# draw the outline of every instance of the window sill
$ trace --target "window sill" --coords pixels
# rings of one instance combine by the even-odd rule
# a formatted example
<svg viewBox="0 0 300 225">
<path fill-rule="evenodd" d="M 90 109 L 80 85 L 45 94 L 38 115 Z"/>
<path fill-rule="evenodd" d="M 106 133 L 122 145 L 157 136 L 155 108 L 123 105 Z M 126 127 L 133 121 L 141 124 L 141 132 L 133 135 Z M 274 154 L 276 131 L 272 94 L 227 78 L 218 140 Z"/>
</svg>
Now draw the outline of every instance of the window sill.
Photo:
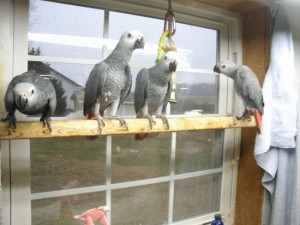
<svg viewBox="0 0 300 225">
<path fill-rule="evenodd" d="M 156 123 L 151 131 L 149 127 L 148 120 L 131 118 L 126 119 L 128 126 L 127 132 L 124 127 L 120 126 L 119 121 L 114 119 L 106 119 L 106 125 L 103 129 L 102 133 L 98 133 L 98 126 L 96 120 L 56 120 L 55 118 L 51 121 L 52 129 L 52 133 L 46 128 L 44 128 L 42 122 L 38 121 L 18 121 L 16 130 L 10 135 L 8 135 L 8 123 L 0 123 L 0 140 L 26 139 L 35 138 L 50 138 L 59 137 L 82 136 L 105 135 L 121 135 L 139 133 L 171 132 L 182 131 L 217 129 L 244 128 L 251 127 L 255 127 L 256 125 L 254 117 L 250 121 L 237 120 L 235 125 L 233 122 L 233 118 L 230 116 L 208 115 L 204 115 L 197 117 L 184 117 L 180 116 L 172 117 L 168 117 L 169 125 L 170 125 L 169 129 L 163 124 L 161 119 L 155 119 Z"/>
</svg>

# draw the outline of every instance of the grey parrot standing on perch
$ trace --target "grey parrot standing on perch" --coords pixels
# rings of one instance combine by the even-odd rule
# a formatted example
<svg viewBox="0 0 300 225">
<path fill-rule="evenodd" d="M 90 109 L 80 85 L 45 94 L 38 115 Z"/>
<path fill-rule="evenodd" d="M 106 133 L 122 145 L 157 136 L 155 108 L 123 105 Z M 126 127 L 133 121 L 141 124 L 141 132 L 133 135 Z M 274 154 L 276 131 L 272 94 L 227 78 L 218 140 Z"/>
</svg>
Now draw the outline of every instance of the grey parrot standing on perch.
<svg viewBox="0 0 300 225">
<path fill-rule="evenodd" d="M 42 114 L 40 121 L 42 121 L 45 127 L 46 125 L 51 132 L 52 130 L 50 122 L 50 117 L 54 114 L 56 107 L 57 102 L 55 89 L 51 81 L 42 77 L 34 71 L 29 71 L 14 77 L 9 84 L 5 96 L 5 108 L 8 113 L 7 118 L 2 119 L 2 121 L 9 121 L 9 135 L 13 132 L 16 127 L 16 123 L 15 112 L 17 110 L 24 114 L 29 115 L 35 115 Z"/>
<path fill-rule="evenodd" d="M 161 59 L 157 64 L 152 67 L 148 69 L 144 68 L 138 74 L 136 80 L 136 84 L 134 94 L 134 105 L 137 118 L 147 118 L 151 129 L 154 122 L 152 116 L 162 118 L 164 124 L 165 124 L 169 127 L 168 120 L 162 113 L 165 109 L 171 94 L 171 89 L 172 85 L 171 81 L 172 75 L 176 70 L 178 63 L 176 56 L 176 53 L 169 51 L 164 54 Z M 146 133 L 135 134 L 135 140 L 143 140 L 147 135 Z"/>
<path fill-rule="evenodd" d="M 264 109 L 264 103 L 263 99 L 262 92 L 258 79 L 255 73 L 248 67 L 244 65 L 237 65 L 231 62 L 227 61 L 222 61 L 217 63 L 214 68 L 214 72 L 221 73 L 233 79 L 234 83 L 235 90 L 238 96 L 241 97 L 243 105 L 243 112 L 242 116 L 235 117 L 238 119 L 246 119 L 250 120 L 250 112 L 253 111 L 255 119 L 257 124 L 257 129 L 259 133 L 261 130 L 262 116 Z"/>
<path fill-rule="evenodd" d="M 95 118 L 98 122 L 99 132 L 102 132 L 102 128 L 106 125 L 102 117 L 106 109 L 110 109 L 110 114 L 109 118 L 114 118 L 119 120 L 121 124 L 127 128 L 127 124 L 125 120 L 117 116 L 116 115 L 117 110 L 123 102 L 130 92 L 132 84 L 132 76 L 130 68 L 128 64 L 134 50 L 144 48 L 144 38 L 142 33 L 135 30 L 124 32 L 115 48 L 109 56 L 103 61 L 95 65 L 89 76 L 85 86 L 84 105 L 84 115 L 89 119 Z"/>
</svg>

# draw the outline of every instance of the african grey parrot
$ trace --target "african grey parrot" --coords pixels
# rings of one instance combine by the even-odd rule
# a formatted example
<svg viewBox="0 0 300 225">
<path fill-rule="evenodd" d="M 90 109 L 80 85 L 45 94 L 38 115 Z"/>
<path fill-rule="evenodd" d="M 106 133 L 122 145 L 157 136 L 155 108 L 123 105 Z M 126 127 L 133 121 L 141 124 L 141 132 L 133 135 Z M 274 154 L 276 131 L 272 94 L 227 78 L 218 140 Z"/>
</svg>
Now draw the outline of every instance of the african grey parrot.
<svg viewBox="0 0 300 225">
<path fill-rule="evenodd" d="M 262 115 L 264 110 L 264 104 L 263 100 L 262 91 L 257 77 L 255 73 L 248 67 L 244 65 L 237 65 L 231 62 L 227 61 L 222 61 L 217 63 L 214 68 L 214 72 L 221 73 L 233 79 L 234 81 L 234 86 L 237 94 L 241 97 L 243 105 L 243 114 L 241 117 L 237 117 L 237 119 L 250 119 L 250 110 L 253 110 L 257 125 L 258 132 L 260 132 L 262 119 Z"/>
<path fill-rule="evenodd" d="M 175 72 L 178 64 L 176 57 L 176 53 L 169 51 L 164 54 L 161 59 L 157 64 L 152 67 L 148 69 L 144 68 L 138 74 L 136 80 L 136 84 L 134 94 L 134 105 L 137 118 L 147 118 L 149 122 L 151 130 L 153 125 L 153 121 L 152 116 L 160 117 L 163 121 L 169 127 L 168 122 L 166 118 L 162 113 L 166 106 L 170 97 L 172 84 L 171 85 L 171 80 L 173 72 Z M 141 140 L 145 138 L 147 134 L 136 134 L 135 137 L 137 140 Z"/>
<path fill-rule="evenodd" d="M 109 56 L 103 61 L 95 65 L 89 76 L 85 86 L 84 107 L 84 115 L 89 119 L 94 117 L 98 122 L 99 131 L 101 132 L 105 123 L 102 117 L 106 109 L 110 109 L 110 118 L 115 118 L 119 120 L 121 124 L 127 127 L 125 120 L 117 116 L 116 115 L 117 110 L 120 105 L 125 99 L 130 92 L 132 83 L 132 76 L 130 68 L 128 64 L 135 49 L 139 49 L 144 47 L 144 38 L 142 32 L 134 30 L 124 32 L 115 48 Z"/>
<path fill-rule="evenodd" d="M 52 130 L 50 122 L 50 117 L 54 114 L 56 107 L 56 102 L 57 102 L 55 89 L 51 81 L 42 77 L 34 71 L 29 71 L 14 77 L 9 84 L 5 96 L 5 108 L 8 113 L 7 118 L 1 120 L 9 122 L 9 135 L 16 128 L 16 124 L 15 111 L 17 110 L 24 114 L 29 115 L 35 115 L 42 114 L 40 121 L 42 121 L 45 127 L 46 125 L 51 132 Z"/>
</svg>

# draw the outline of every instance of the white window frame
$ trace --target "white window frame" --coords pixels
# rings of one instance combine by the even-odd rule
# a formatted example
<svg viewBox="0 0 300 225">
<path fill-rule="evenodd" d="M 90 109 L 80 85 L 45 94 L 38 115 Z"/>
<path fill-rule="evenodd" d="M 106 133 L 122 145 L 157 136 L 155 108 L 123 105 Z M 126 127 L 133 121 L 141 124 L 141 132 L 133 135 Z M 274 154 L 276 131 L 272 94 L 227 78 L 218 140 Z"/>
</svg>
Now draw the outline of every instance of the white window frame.
<svg viewBox="0 0 300 225">
<path fill-rule="evenodd" d="M 30 140 L 20 140 L 0 141 L 1 155 L 3 202 L 3 224 L 9 224 L 13 225 L 22 224 L 31 224 L 31 200 L 39 197 L 38 194 L 30 194 L 31 185 L 30 180 Z M 197 9 L 188 6 L 184 7 L 173 4 L 174 9 L 177 21 L 183 21 L 186 23 L 213 28 L 220 30 L 220 58 L 229 59 L 239 63 L 241 59 L 241 48 L 239 26 L 239 15 L 227 11 L 217 10 Z M 27 56 L 28 50 L 28 1 L 20 0 L 3 0 L 12 3 L 7 5 L 7 9 L 12 13 L 10 20 L 12 25 L 9 29 L 12 40 L 11 47 L 12 59 L 11 66 L 11 73 L 4 80 L 6 87 L 13 76 L 24 72 L 27 68 L 28 60 L 41 60 L 41 58 L 37 59 L 36 56 Z M 232 224 L 234 215 L 237 164 L 239 156 L 240 142 L 240 129 L 226 129 L 224 133 L 222 180 L 220 210 L 224 218 L 226 224 Z M 158 0 L 150 1 L 146 1 L 142 4 L 137 0 L 118 1 L 94 0 L 66 0 L 63 2 L 97 7 L 112 10 L 122 11 L 132 13 L 138 12 L 143 15 L 148 16 L 161 17 L 165 13 L 167 5 Z M 236 98 L 234 92 L 233 83 L 223 76 L 220 77 L 219 94 L 219 113 L 224 114 L 231 112 L 235 109 Z M 213 213 L 193 219 L 175 223 L 172 222 L 172 210 L 170 207 L 169 212 L 169 218 L 170 224 L 191 225 L 197 225 L 206 223 L 213 218 Z M 107 204 L 110 204 L 110 190 L 120 187 L 117 185 L 106 183 L 113 189 L 106 189 Z M 69 62 L 69 59 L 62 59 L 58 57 L 46 57 L 45 61 L 60 61 Z M 66 192 L 71 193 L 72 191 L 64 190 L 51 194 L 62 195 Z M 172 143 L 176 140 L 176 136 L 174 132 L 172 135 Z M 111 137 L 107 136 L 107 143 L 111 144 Z M 107 146 L 107 153 L 111 152 L 109 144 Z M 142 185 L 144 181 L 136 181 L 134 185 L 138 183 Z M 174 194 L 174 189 L 170 188 L 170 195 Z M 174 157 L 174 151 L 171 151 L 171 157 Z M 107 157 L 107 166 L 111 158 Z M 99 191 L 99 189 L 95 190 L 85 189 L 89 191 Z M 109 181 L 110 175 L 108 174 L 107 181 Z M 124 185 L 131 186 L 130 182 Z M 95 63 L 92 60 L 87 63 Z M 194 72 L 200 72 L 196 68 Z M 174 143 L 170 148 L 174 149 Z M 110 213 L 107 218 L 110 220 Z M 175 179 L 169 182 L 173 183 Z"/>
</svg>

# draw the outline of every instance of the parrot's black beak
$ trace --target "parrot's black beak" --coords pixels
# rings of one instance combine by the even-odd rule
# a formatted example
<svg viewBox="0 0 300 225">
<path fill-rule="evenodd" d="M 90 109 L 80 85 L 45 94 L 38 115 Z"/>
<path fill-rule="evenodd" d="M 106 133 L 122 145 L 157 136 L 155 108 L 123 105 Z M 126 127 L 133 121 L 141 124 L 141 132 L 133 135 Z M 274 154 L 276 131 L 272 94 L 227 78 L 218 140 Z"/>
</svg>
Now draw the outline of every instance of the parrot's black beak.
<svg viewBox="0 0 300 225">
<path fill-rule="evenodd" d="M 142 36 L 141 38 L 137 39 L 134 45 L 134 48 L 137 49 L 143 49 L 145 44 L 144 39 Z"/>
<path fill-rule="evenodd" d="M 24 111 L 28 101 L 26 100 L 28 99 L 21 97 L 23 96 L 18 96 L 20 97 L 16 100 L 17 102 L 17 104 L 21 111 Z"/>
<path fill-rule="evenodd" d="M 218 66 L 216 65 L 213 70 L 214 72 L 219 73 L 220 73 L 220 70 Z"/>
<path fill-rule="evenodd" d="M 177 61 L 174 61 L 170 63 L 169 66 L 169 71 L 171 72 L 175 72 L 177 68 Z"/>
</svg>

